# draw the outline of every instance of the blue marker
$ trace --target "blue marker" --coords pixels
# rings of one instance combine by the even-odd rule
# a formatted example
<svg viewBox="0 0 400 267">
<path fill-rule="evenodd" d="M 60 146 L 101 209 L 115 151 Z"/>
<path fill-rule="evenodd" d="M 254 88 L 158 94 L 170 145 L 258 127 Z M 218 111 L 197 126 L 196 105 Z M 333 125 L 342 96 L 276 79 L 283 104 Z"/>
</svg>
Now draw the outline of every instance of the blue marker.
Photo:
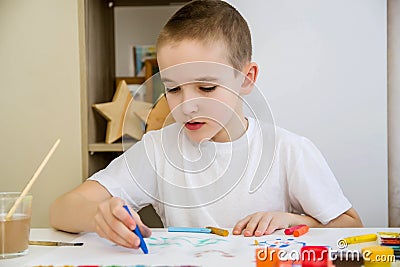
<svg viewBox="0 0 400 267">
<path fill-rule="evenodd" d="M 199 233 L 211 233 L 212 230 L 207 228 L 200 228 L 182 227 L 168 227 L 168 232 L 182 232 Z"/>
<path fill-rule="evenodd" d="M 148 254 L 148 249 L 141 233 L 139 229 L 138 224 L 136 224 L 136 228 L 132 231 L 139 237 L 140 241 L 140 247 L 144 253 L 144 254 Z M 127 205 L 124 205 L 125 210 L 129 213 L 129 214 L 133 219 L 133 217 Z"/>
</svg>

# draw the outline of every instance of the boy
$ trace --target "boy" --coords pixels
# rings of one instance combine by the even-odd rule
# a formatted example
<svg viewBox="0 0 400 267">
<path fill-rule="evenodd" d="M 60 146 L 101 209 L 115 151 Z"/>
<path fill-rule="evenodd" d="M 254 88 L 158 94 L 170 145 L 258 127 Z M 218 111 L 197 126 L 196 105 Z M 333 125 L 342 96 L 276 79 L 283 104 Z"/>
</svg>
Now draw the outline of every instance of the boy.
<svg viewBox="0 0 400 267">
<path fill-rule="evenodd" d="M 103 237 L 123 246 L 137 249 L 140 241 L 132 231 L 138 223 L 144 237 L 151 236 L 151 230 L 142 223 L 137 213 L 133 212 L 133 220 L 122 206 L 126 203 L 135 211 L 152 203 L 165 226 L 180 226 L 203 227 L 207 225 L 233 228 L 233 234 L 249 236 L 261 236 L 292 225 L 306 224 L 312 227 L 362 227 L 361 220 L 343 193 L 321 154 L 310 141 L 277 127 L 273 140 L 274 145 L 267 148 L 274 153 L 271 167 L 265 180 L 249 193 L 249 189 L 258 169 L 263 164 L 269 166 L 269 162 L 261 161 L 265 147 L 271 140 L 264 140 L 263 132 L 254 118 L 244 117 L 242 96 L 250 93 L 257 78 L 258 66 L 251 59 L 251 36 L 246 22 L 233 7 L 221 0 L 191 1 L 175 13 L 162 30 L 157 41 L 157 57 L 161 78 L 166 88 L 166 98 L 176 123 L 144 135 L 143 139 L 110 164 L 107 168 L 95 174 L 78 187 L 56 200 L 51 207 L 50 220 L 53 227 L 70 232 L 94 231 Z"/>
</svg>

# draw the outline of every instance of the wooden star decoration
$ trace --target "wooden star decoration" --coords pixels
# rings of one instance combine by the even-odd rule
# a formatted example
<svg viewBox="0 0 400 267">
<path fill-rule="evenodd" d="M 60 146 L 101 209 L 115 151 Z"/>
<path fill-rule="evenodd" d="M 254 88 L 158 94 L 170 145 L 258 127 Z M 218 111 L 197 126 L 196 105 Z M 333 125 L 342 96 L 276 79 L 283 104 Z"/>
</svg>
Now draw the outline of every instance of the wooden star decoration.
<svg viewBox="0 0 400 267">
<path fill-rule="evenodd" d="M 129 134 L 131 136 L 139 140 L 141 139 L 144 133 L 144 130 L 142 126 L 142 121 L 138 114 L 142 114 L 149 111 L 152 108 L 153 104 L 151 103 L 141 101 L 137 101 L 133 98 L 132 101 L 126 113 L 126 117 L 124 127 L 124 132 L 127 133 L 135 133 L 136 137 Z M 136 126 L 140 124 L 140 129 Z"/>
<path fill-rule="evenodd" d="M 136 116 L 134 112 L 135 108 L 141 108 L 133 106 L 143 106 L 136 103 L 140 101 L 134 101 L 132 96 L 125 81 L 123 79 L 118 85 L 115 93 L 111 102 L 96 104 L 93 105 L 93 108 L 97 111 L 108 121 L 107 126 L 106 134 L 106 138 L 105 143 L 110 144 L 121 138 L 123 134 L 128 135 L 138 140 L 142 139 L 143 133 L 142 124 L 138 116 Z M 130 112 L 131 108 L 134 111 Z M 151 105 L 150 102 L 146 104 Z"/>
<path fill-rule="evenodd" d="M 146 123 L 146 132 L 153 130 L 157 130 L 175 122 L 173 118 L 165 96 L 166 95 L 162 95 L 157 101 L 153 107 L 148 110 L 145 109 L 139 110 L 136 113 L 142 121 Z"/>
<path fill-rule="evenodd" d="M 146 123 L 147 119 L 147 118 L 153 107 L 153 105 L 146 107 L 142 109 L 139 109 L 134 112 L 140 119 L 142 122 Z"/>
</svg>

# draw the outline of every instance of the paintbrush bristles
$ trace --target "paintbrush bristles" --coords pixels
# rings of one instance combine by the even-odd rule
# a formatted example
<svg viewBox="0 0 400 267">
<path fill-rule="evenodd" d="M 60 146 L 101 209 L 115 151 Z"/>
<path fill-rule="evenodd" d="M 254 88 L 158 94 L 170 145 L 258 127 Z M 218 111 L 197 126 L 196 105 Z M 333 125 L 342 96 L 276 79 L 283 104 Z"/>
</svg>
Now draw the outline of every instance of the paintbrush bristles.
<svg viewBox="0 0 400 267">
<path fill-rule="evenodd" d="M 24 196 L 26 196 L 29 191 L 46 164 L 58 146 L 60 142 L 60 139 L 58 139 L 53 146 L 36 171 L 28 183 L 25 187 L 21 194 L 16 201 L 7 214 L 6 218 L 4 219 L 9 220 L 10 220 Z"/>
</svg>

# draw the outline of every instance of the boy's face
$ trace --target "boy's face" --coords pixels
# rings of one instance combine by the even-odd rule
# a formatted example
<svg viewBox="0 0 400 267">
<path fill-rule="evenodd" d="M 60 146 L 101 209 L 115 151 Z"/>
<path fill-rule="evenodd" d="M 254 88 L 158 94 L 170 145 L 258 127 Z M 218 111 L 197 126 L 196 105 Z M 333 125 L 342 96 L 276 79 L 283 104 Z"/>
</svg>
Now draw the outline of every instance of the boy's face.
<svg viewBox="0 0 400 267">
<path fill-rule="evenodd" d="M 246 129 L 247 124 L 242 111 L 242 101 L 239 95 L 244 93 L 242 86 L 246 77 L 240 72 L 233 69 L 230 64 L 227 57 L 226 46 L 221 43 L 204 44 L 197 41 L 185 40 L 176 43 L 165 43 L 157 50 L 157 58 L 161 77 L 166 89 L 166 96 L 172 115 L 176 121 L 182 123 L 187 136 L 194 142 L 200 142 L 204 140 L 212 140 L 218 142 L 232 141 L 240 137 Z"/>
</svg>

